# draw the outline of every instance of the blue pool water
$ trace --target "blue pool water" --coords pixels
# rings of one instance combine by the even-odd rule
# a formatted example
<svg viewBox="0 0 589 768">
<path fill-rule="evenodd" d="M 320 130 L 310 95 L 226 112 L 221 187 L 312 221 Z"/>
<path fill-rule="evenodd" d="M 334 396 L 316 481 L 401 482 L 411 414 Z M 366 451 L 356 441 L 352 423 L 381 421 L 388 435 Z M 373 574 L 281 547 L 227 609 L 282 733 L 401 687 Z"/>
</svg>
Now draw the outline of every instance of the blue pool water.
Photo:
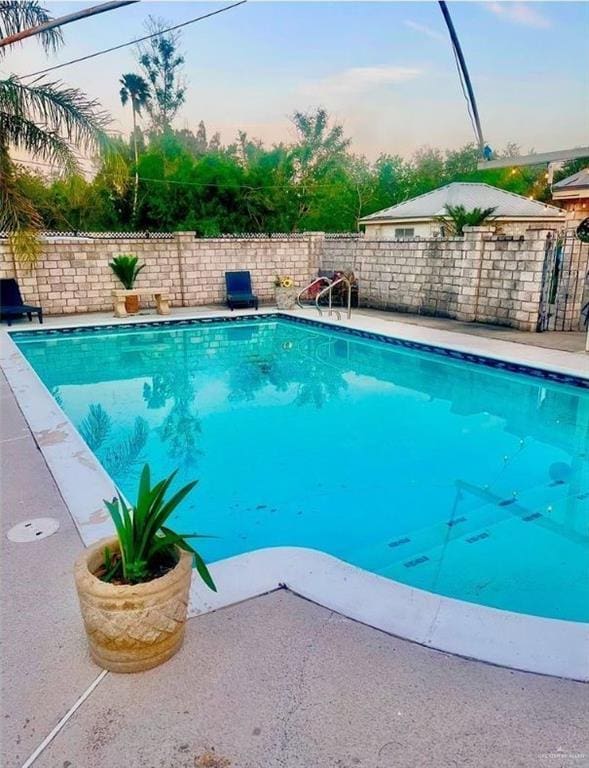
<svg viewBox="0 0 589 768">
<path fill-rule="evenodd" d="M 126 496 L 134 499 L 140 469 L 147 460 L 158 477 L 180 468 L 178 484 L 197 478 L 200 482 L 171 522 L 178 531 L 216 534 L 216 538 L 199 542 L 202 553 L 210 561 L 264 547 L 291 545 L 315 548 L 394 580 L 448 596 L 518 612 L 579 621 L 589 621 L 589 390 L 351 335 L 322 327 L 273 317 L 249 320 L 86 330 L 73 333 L 14 333 L 16 343 Z"/>
</svg>

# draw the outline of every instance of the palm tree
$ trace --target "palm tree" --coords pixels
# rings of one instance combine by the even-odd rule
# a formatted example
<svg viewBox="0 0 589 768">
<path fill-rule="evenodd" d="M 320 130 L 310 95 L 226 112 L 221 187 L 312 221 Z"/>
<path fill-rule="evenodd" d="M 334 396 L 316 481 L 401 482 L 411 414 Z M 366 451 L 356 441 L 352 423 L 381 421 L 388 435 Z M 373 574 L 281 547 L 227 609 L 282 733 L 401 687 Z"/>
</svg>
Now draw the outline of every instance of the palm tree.
<svg viewBox="0 0 589 768">
<path fill-rule="evenodd" d="M 80 166 L 77 150 L 87 152 L 107 145 L 108 141 L 105 131 L 110 120 L 97 101 L 89 98 L 79 89 L 68 87 L 61 82 L 39 78 L 27 84 L 14 74 L 0 80 L 0 229 L 10 230 L 15 236 L 14 243 L 16 255 L 24 259 L 34 259 L 38 253 L 38 241 L 29 235 L 39 230 L 42 225 L 41 216 L 32 203 L 21 193 L 18 182 L 19 169 L 10 156 L 11 147 L 33 158 L 56 166 L 66 173 L 77 171 Z M 34 0 L 2 0 L 0 4 L 0 38 L 50 20 L 49 14 Z M 47 52 L 57 49 L 62 42 L 61 32 L 55 29 L 42 32 L 36 38 Z M 7 49 L 0 48 L 0 60 Z"/>
<path fill-rule="evenodd" d="M 454 206 L 447 204 L 445 207 L 446 214 L 435 218 L 444 228 L 447 233 L 452 236 L 463 236 L 465 226 L 479 226 L 491 220 L 496 209 L 495 207 L 481 208 L 476 207 L 471 210 L 467 210 L 464 205 L 458 205 Z"/>
<path fill-rule="evenodd" d="M 141 109 L 147 106 L 151 98 L 151 95 L 148 83 L 142 76 L 132 73 L 128 73 L 123 75 L 119 81 L 121 85 L 120 94 L 121 103 L 124 107 L 130 99 L 132 107 L 133 125 L 133 135 L 135 170 L 135 182 L 132 214 L 134 222 L 136 218 L 138 194 L 138 184 L 139 180 L 138 169 L 137 116 L 141 115 Z"/>
</svg>

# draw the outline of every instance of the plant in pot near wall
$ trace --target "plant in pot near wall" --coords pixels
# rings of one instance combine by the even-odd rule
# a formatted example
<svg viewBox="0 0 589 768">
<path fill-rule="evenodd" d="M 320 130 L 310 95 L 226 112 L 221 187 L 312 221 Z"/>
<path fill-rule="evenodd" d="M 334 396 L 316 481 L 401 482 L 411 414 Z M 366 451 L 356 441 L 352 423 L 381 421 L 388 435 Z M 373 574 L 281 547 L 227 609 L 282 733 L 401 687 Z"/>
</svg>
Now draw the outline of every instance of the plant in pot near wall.
<svg viewBox="0 0 589 768">
<path fill-rule="evenodd" d="M 284 276 L 276 275 L 274 282 L 275 290 L 275 300 L 278 309 L 286 310 L 291 309 L 295 306 L 297 293 L 293 278 L 290 276 Z"/>
<path fill-rule="evenodd" d="M 202 558 L 186 541 L 199 534 L 177 534 L 165 525 L 174 510 L 193 488 L 196 482 L 190 483 L 165 500 L 176 472 L 152 486 L 149 466 L 145 465 L 141 475 L 136 506 L 129 508 L 120 494 L 110 502 L 104 501 L 115 525 L 116 536 L 102 540 L 84 552 L 75 564 L 75 581 L 92 658 L 102 668 L 117 672 L 138 672 L 157 666 L 175 654 L 183 642 L 193 564 L 202 580 L 211 589 L 216 591 L 216 586 Z"/>
<path fill-rule="evenodd" d="M 138 257 L 131 254 L 121 254 L 113 258 L 109 265 L 113 272 L 123 285 L 125 289 L 129 291 L 133 289 L 138 275 L 146 264 L 138 265 Z M 129 295 L 125 297 L 125 308 L 128 314 L 136 314 L 139 310 L 139 295 Z"/>
</svg>

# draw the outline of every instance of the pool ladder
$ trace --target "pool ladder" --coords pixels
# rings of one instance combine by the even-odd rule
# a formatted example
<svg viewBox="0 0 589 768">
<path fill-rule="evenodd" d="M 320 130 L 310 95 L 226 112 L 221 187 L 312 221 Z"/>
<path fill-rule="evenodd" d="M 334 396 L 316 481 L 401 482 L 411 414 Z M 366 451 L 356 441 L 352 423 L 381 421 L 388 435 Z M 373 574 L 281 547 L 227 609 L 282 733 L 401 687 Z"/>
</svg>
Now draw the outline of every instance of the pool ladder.
<svg viewBox="0 0 589 768">
<path fill-rule="evenodd" d="M 296 302 L 299 308 L 304 308 L 301 300 L 303 295 L 315 285 L 322 282 L 328 283 L 315 297 L 315 306 L 320 316 L 323 316 L 323 311 L 319 304 L 320 299 L 327 295 L 328 297 L 328 315 L 331 316 L 334 312 L 337 319 L 341 320 L 341 312 L 332 306 L 332 294 L 333 288 L 342 283 L 347 287 L 347 318 L 351 319 L 351 283 L 345 276 L 341 276 L 333 281 L 329 278 L 325 276 L 319 276 L 301 290 L 297 296 Z"/>
</svg>

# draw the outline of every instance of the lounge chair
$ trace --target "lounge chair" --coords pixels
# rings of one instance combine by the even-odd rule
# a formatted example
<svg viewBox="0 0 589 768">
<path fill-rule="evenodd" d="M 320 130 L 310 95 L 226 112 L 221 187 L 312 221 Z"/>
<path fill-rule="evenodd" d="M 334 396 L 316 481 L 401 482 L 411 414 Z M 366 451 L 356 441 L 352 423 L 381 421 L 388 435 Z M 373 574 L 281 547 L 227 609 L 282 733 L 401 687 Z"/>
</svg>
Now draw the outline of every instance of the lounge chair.
<svg viewBox="0 0 589 768">
<path fill-rule="evenodd" d="M 225 276 L 227 299 L 227 304 L 232 311 L 237 307 L 253 307 L 258 310 L 258 297 L 252 293 L 251 275 L 249 271 L 225 272 Z"/>
<path fill-rule="evenodd" d="M 0 317 L 7 320 L 9 327 L 12 323 L 12 320 L 16 317 L 20 317 L 25 314 L 28 316 L 29 321 L 32 321 L 32 315 L 37 315 L 40 323 L 43 323 L 43 315 L 41 307 L 24 304 L 17 281 L 13 278 L 6 279 L 0 279 Z"/>
</svg>

